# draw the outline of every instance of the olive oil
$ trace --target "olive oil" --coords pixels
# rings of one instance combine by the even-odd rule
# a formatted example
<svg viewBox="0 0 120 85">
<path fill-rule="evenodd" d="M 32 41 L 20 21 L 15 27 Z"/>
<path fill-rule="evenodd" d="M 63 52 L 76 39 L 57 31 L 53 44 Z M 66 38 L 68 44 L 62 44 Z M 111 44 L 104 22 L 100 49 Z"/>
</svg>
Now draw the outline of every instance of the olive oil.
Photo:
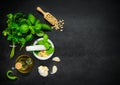
<svg viewBox="0 0 120 85">
<path fill-rule="evenodd" d="M 33 65 L 33 61 L 31 57 L 27 55 L 23 55 L 19 56 L 16 60 L 15 64 L 15 68 L 21 73 L 29 73 L 32 69 Z"/>
</svg>

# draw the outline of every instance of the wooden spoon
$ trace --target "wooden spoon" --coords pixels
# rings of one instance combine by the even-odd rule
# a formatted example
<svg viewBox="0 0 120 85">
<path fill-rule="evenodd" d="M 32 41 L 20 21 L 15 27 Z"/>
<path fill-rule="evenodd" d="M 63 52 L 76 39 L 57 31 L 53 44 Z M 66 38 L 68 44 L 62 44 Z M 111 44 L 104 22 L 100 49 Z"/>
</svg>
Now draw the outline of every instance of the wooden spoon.
<svg viewBox="0 0 120 85">
<path fill-rule="evenodd" d="M 54 25 L 57 25 L 58 24 L 58 20 L 51 14 L 49 12 L 45 12 L 39 7 L 37 7 L 37 11 L 41 12 L 43 15 L 45 20 L 46 19 L 50 24 Z"/>
</svg>

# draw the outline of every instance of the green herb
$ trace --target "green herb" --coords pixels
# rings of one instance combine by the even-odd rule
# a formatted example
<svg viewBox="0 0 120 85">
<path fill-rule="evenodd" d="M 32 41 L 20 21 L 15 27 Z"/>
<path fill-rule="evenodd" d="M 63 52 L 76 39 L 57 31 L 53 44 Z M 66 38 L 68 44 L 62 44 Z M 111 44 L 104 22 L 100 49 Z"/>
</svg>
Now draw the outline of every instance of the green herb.
<svg viewBox="0 0 120 85">
<path fill-rule="evenodd" d="M 51 47 L 50 43 L 48 43 L 47 40 L 44 44 L 44 45 L 47 50 Z"/>
<path fill-rule="evenodd" d="M 31 14 L 28 14 L 28 18 L 32 24 L 34 24 L 36 19 L 34 18 L 36 17 Z"/>
<path fill-rule="evenodd" d="M 50 26 L 46 24 L 42 24 L 42 30 L 51 30 L 51 27 Z"/>
<path fill-rule="evenodd" d="M 49 48 L 51 49 L 47 50 L 47 54 L 52 54 L 50 53 L 54 52 L 54 48 Z"/>
<path fill-rule="evenodd" d="M 13 44 L 12 49 L 10 54 L 10 58 L 13 58 L 15 50 L 15 45 L 13 41 Z"/>
<path fill-rule="evenodd" d="M 42 24 L 36 24 L 34 28 L 35 31 L 37 32 L 41 30 L 42 26 Z"/>
<path fill-rule="evenodd" d="M 43 40 L 39 40 L 37 43 L 37 45 L 44 45 L 46 49 L 47 54 L 52 54 L 50 53 L 54 52 L 54 47 L 53 49 L 51 45 L 48 41 L 48 36 L 49 35 L 45 34 L 44 33 Z M 37 55 L 39 51 L 35 51 L 35 52 Z"/>
<path fill-rule="evenodd" d="M 34 36 L 31 34 L 30 34 L 26 36 L 25 39 L 27 42 L 32 40 Z"/>
<path fill-rule="evenodd" d="M 22 33 L 27 33 L 29 30 L 29 28 L 27 24 L 22 24 L 20 27 L 19 31 Z"/>
<path fill-rule="evenodd" d="M 39 40 L 37 43 L 37 45 L 43 45 L 44 44 L 44 40 Z"/>
<path fill-rule="evenodd" d="M 40 37 L 44 35 L 44 32 L 42 31 L 39 32 L 35 34 Z"/>
<path fill-rule="evenodd" d="M 13 14 L 11 13 L 7 15 L 7 22 L 6 20 L 7 26 L 5 30 L 3 30 L 3 35 L 7 37 L 7 40 L 12 41 L 13 45 L 10 55 L 10 58 L 13 58 L 15 49 L 14 45 L 15 46 L 16 44 L 20 44 L 22 49 L 22 47 L 24 47 L 27 42 L 31 41 L 34 37 L 35 36 L 36 36 L 40 37 L 44 35 L 44 30 L 48 30 L 48 31 L 52 30 L 51 27 L 46 24 L 41 23 L 40 20 L 36 19 L 34 15 L 30 14 L 26 14 L 20 12 Z"/>
<path fill-rule="evenodd" d="M 13 71 L 12 70 L 8 70 L 6 74 L 7 78 L 9 78 L 11 80 L 16 80 L 18 77 L 14 75 L 13 76 Z"/>
<path fill-rule="evenodd" d="M 43 38 L 44 42 L 48 42 L 48 35 L 46 34 L 44 34 Z"/>
</svg>

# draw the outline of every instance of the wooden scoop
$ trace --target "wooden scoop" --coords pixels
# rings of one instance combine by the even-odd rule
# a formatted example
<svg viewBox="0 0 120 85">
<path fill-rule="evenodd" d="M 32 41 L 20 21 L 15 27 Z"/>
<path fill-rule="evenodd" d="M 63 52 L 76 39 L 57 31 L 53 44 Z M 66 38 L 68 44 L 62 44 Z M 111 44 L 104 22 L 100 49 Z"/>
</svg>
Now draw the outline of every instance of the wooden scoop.
<svg viewBox="0 0 120 85">
<path fill-rule="evenodd" d="M 45 20 L 46 19 L 50 24 L 54 25 L 57 25 L 58 24 L 58 20 L 51 14 L 49 12 L 45 12 L 39 7 L 37 7 L 37 11 L 41 12 L 43 15 Z"/>
</svg>

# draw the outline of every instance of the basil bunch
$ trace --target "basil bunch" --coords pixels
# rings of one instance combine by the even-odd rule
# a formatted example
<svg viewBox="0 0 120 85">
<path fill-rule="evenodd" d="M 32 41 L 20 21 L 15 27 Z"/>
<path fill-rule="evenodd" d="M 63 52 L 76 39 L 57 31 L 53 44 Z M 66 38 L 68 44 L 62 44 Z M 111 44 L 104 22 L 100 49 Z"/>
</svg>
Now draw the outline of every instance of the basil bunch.
<svg viewBox="0 0 120 85">
<path fill-rule="evenodd" d="M 7 27 L 4 31 L 3 29 L 3 35 L 7 37 L 7 40 L 12 41 L 13 45 L 10 56 L 10 58 L 13 58 L 15 49 L 15 45 L 18 44 L 20 44 L 22 49 L 23 46 L 24 48 L 25 43 L 30 41 L 36 36 L 40 37 L 44 35 L 44 31 L 46 30 L 48 31 L 52 30 L 50 26 L 46 24 L 41 23 L 39 19 L 35 19 L 37 18 L 33 15 L 31 14 L 26 14 L 19 12 L 18 13 L 14 13 L 14 14 L 11 13 L 7 14 L 7 19 L 6 24 L 7 22 Z"/>
</svg>

